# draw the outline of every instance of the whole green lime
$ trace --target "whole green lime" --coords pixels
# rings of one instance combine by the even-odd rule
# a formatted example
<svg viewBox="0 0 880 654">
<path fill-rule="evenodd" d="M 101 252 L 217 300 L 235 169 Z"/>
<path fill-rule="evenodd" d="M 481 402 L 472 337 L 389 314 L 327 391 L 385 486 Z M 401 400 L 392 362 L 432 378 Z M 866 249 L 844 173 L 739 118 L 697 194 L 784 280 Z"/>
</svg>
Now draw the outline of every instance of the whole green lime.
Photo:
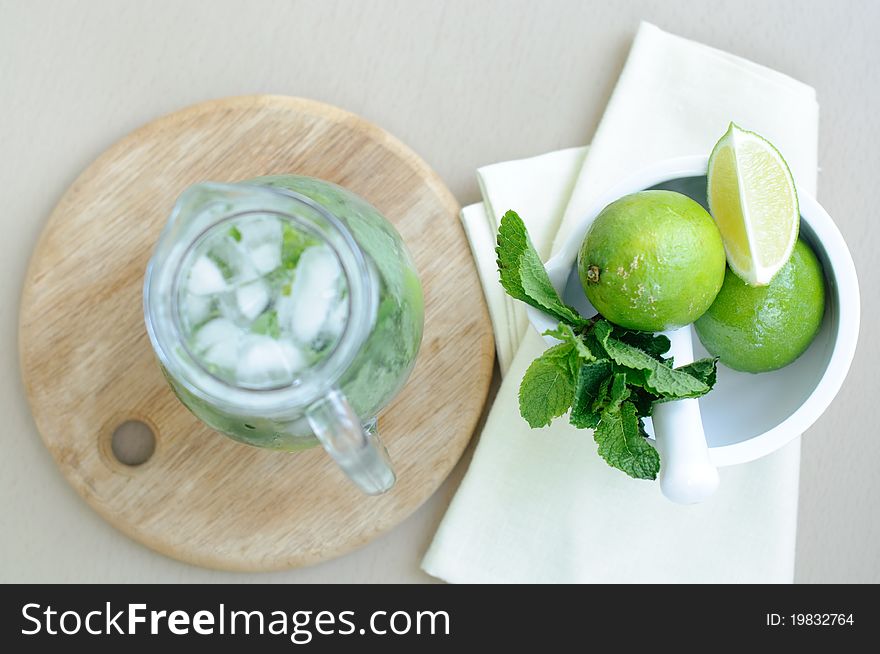
<svg viewBox="0 0 880 654">
<path fill-rule="evenodd" d="M 700 204 L 685 195 L 666 190 L 648 190 L 625 196 L 608 205 L 595 219 L 583 242 L 578 259 L 579 276 L 588 299 L 605 318 L 625 328 L 643 331 L 660 331 L 690 324 L 702 315 L 713 302 L 723 282 L 726 260 L 720 233 L 711 217 Z"/>
<path fill-rule="evenodd" d="M 728 268 L 723 285 L 715 301 L 705 314 L 694 325 L 702 343 L 711 354 L 719 357 L 722 363 L 735 370 L 756 373 L 774 370 L 790 364 L 804 352 L 817 334 L 823 318 L 825 303 L 825 291 L 822 267 L 812 250 L 799 238 L 790 258 L 766 287 L 748 286 Z"/>
</svg>

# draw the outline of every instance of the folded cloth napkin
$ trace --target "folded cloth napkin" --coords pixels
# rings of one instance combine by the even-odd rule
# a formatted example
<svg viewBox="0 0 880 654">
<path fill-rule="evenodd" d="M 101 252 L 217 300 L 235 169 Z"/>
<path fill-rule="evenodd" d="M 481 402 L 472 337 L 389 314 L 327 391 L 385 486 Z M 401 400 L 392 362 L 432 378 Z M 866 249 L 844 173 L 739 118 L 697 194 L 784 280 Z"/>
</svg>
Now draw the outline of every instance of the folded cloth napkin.
<svg viewBox="0 0 880 654">
<path fill-rule="evenodd" d="M 529 324 L 524 305 L 507 296 L 498 283 L 497 265 L 494 256 L 495 238 L 501 217 L 506 210 L 515 207 L 523 219 L 541 255 L 545 260 L 549 257 L 551 245 L 584 159 L 586 148 L 571 148 L 528 159 L 499 163 L 478 169 L 478 179 L 485 202 L 465 207 L 462 212 L 462 220 L 479 270 L 493 325 L 500 369 L 505 374 Z"/>
<path fill-rule="evenodd" d="M 721 470 L 721 488 L 709 501 L 692 507 L 673 504 L 662 497 L 657 484 L 632 480 L 602 462 L 589 432 L 572 428 L 563 419 L 540 431 L 529 429 L 518 415 L 517 390 L 527 365 L 546 348 L 543 339 L 529 327 L 518 342 L 517 310 L 507 304 L 494 267 L 494 232 L 505 209 L 522 210 L 536 245 L 544 256 L 555 250 L 595 195 L 637 168 L 662 158 L 708 152 L 731 120 L 769 136 L 785 154 L 802 189 L 815 191 L 818 111 L 813 89 L 781 74 L 717 50 L 670 35 L 645 22 L 640 27 L 624 69 L 590 147 L 581 162 L 576 149 L 480 169 L 484 203 L 466 208 L 461 215 L 474 251 L 495 328 L 499 337 L 499 361 L 505 347 L 509 357 L 505 375 L 470 467 L 424 559 L 426 572 L 451 582 L 790 582 L 793 578 L 800 440 L 758 461 Z"/>
</svg>

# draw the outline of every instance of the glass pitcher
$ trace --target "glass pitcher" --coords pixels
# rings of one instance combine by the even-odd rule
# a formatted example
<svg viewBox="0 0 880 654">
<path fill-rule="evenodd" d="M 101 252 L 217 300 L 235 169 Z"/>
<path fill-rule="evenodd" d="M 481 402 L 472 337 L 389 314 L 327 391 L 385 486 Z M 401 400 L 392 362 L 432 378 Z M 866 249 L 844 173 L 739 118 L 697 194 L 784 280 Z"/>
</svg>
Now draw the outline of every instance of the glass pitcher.
<svg viewBox="0 0 880 654">
<path fill-rule="evenodd" d="M 148 265 L 144 284 L 144 308 L 148 334 L 163 372 L 180 401 L 209 426 L 243 443 L 285 451 L 298 451 L 321 443 L 352 481 L 367 494 L 380 494 L 393 487 L 395 476 L 377 431 L 377 415 L 399 391 L 412 370 L 423 334 L 423 291 L 411 258 L 396 230 L 371 204 L 343 188 L 318 179 L 287 175 L 259 178 L 235 184 L 204 183 L 191 186 L 179 198 Z"/>
</svg>

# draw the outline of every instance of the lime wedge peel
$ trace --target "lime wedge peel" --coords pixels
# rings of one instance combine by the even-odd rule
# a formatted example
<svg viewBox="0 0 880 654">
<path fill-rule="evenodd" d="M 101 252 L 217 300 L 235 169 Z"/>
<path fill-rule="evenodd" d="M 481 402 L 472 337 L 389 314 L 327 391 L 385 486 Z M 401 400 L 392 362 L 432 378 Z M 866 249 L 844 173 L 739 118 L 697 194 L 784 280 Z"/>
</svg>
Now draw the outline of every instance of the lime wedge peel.
<svg viewBox="0 0 880 654">
<path fill-rule="evenodd" d="M 728 130 L 715 146 L 709 158 L 707 194 L 711 213 L 721 233 L 729 266 L 747 285 L 766 286 L 789 259 L 796 243 L 799 229 L 799 208 L 793 177 L 783 157 L 771 143 L 758 134 L 745 130 L 732 123 Z"/>
</svg>

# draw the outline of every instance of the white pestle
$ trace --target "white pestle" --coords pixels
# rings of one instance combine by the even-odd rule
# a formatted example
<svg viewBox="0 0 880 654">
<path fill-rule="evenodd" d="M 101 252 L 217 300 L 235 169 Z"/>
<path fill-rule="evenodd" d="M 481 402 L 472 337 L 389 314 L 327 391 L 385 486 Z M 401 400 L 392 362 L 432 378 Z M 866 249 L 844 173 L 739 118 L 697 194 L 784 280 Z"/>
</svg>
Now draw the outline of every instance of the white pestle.
<svg viewBox="0 0 880 654">
<path fill-rule="evenodd" d="M 660 454 L 661 464 L 659 479 L 662 493 L 671 501 L 682 504 L 692 504 L 704 501 L 714 493 L 719 484 L 718 471 L 711 461 L 703 427 L 698 399 L 691 398 L 654 404 L 652 417 L 656 446 Z M 663 333 L 670 339 L 671 346 L 667 356 L 672 356 L 676 367 L 690 363 L 694 360 L 692 339 L 690 325 Z"/>
</svg>

